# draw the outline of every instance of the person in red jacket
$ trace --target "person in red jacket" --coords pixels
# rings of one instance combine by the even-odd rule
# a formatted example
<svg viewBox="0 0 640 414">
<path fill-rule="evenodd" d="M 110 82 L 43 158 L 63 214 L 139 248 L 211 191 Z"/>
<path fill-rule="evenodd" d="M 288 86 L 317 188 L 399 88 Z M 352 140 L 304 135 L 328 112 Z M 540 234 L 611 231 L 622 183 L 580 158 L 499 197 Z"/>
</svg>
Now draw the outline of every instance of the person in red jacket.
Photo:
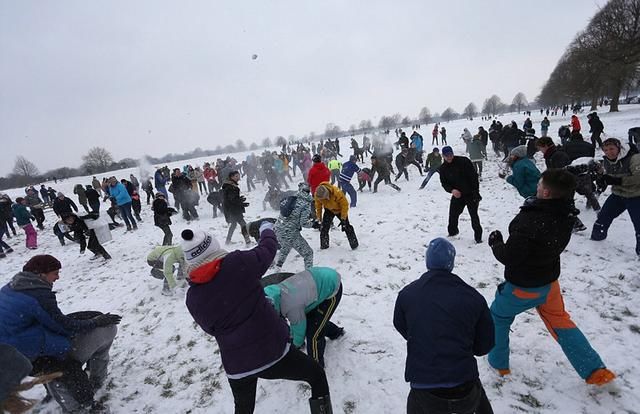
<svg viewBox="0 0 640 414">
<path fill-rule="evenodd" d="M 571 118 L 571 122 L 572 134 L 575 134 L 580 133 L 581 129 L 581 125 L 578 117 L 574 114 Z"/>
<path fill-rule="evenodd" d="M 216 179 L 217 175 L 217 171 L 214 168 L 213 169 L 209 163 L 205 163 L 204 168 L 203 175 L 207 183 L 208 187 L 208 191 L 209 193 L 214 191 L 220 187 L 220 185 Z"/>
<path fill-rule="evenodd" d="M 327 166 L 321 161 L 321 156 L 317 154 L 312 157 L 313 164 L 308 173 L 308 183 L 310 187 L 311 194 L 315 194 L 316 188 L 323 182 L 330 180 L 331 173 Z"/>
</svg>

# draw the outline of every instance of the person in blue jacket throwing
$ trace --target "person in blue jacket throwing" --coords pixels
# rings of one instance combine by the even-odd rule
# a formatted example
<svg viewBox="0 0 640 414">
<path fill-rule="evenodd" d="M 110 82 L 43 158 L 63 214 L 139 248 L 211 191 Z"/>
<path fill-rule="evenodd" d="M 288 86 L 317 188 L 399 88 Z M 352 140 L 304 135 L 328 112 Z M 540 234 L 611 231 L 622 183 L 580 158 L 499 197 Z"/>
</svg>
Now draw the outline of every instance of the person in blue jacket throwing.
<svg viewBox="0 0 640 414">
<path fill-rule="evenodd" d="M 115 199 L 123 219 L 127 227 L 127 231 L 133 230 L 137 230 L 137 223 L 132 214 L 132 200 L 130 195 L 125 186 L 114 177 L 110 177 L 109 182 L 109 193 L 111 198 Z"/>
<path fill-rule="evenodd" d="M 350 182 L 354 174 L 355 173 L 359 173 L 361 170 L 356 163 L 357 157 L 354 155 L 352 155 L 347 162 L 342 165 L 342 169 L 339 176 L 339 186 L 345 194 L 348 194 L 350 199 L 350 207 L 356 207 L 357 201 L 357 193 L 356 191 Z"/>
</svg>

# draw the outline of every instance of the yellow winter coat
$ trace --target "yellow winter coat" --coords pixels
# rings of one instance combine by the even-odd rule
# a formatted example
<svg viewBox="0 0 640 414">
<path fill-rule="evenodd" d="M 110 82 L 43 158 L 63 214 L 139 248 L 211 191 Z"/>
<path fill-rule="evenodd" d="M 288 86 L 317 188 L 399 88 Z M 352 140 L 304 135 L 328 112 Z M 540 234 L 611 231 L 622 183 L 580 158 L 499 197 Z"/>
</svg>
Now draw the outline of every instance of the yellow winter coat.
<svg viewBox="0 0 640 414">
<path fill-rule="evenodd" d="M 348 218 L 349 203 L 347 199 L 340 189 L 326 180 L 325 182 L 320 183 L 318 187 L 322 186 L 326 187 L 329 192 L 329 199 L 319 199 L 314 196 L 317 220 L 322 221 L 322 214 L 323 208 L 329 210 L 341 219 L 344 220 Z"/>
</svg>

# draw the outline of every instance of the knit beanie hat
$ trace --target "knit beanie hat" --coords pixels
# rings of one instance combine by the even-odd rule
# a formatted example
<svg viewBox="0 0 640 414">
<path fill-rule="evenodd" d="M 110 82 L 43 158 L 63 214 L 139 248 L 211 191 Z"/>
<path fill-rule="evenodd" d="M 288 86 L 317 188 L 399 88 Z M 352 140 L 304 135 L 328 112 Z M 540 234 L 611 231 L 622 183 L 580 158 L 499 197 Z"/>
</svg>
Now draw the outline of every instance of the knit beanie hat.
<svg viewBox="0 0 640 414">
<path fill-rule="evenodd" d="M 512 149 L 509 155 L 515 157 L 519 158 L 523 158 L 527 157 L 527 148 L 525 145 L 521 145 Z"/>
<path fill-rule="evenodd" d="M 54 257 L 50 255 L 36 255 L 31 258 L 23 267 L 23 271 L 37 274 L 48 273 L 62 268 L 61 262 Z"/>
<path fill-rule="evenodd" d="M 210 234 L 203 231 L 195 231 L 188 229 L 181 232 L 181 246 L 183 250 L 186 263 L 190 270 L 205 263 L 213 261 L 226 255 L 227 251 L 221 249 L 218 241 Z"/>
<path fill-rule="evenodd" d="M 321 186 L 318 186 L 315 192 L 315 194 L 316 198 L 320 199 L 324 199 L 329 198 L 329 190 L 323 185 L 319 185 Z"/>
<path fill-rule="evenodd" d="M 0 344 L 0 365 L 2 368 L 0 371 L 0 401 L 4 401 L 9 394 L 13 391 L 32 370 L 32 366 L 29 360 L 12 346 L 4 344 Z"/>
<path fill-rule="evenodd" d="M 427 270 L 445 270 L 449 272 L 453 270 L 456 251 L 453 245 L 447 240 L 443 238 L 436 238 L 430 242 L 425 254 Z"/>
<path fill-rule="evenodd" d="M 443 156 L 452 155 L 454 154 L 453 150 L 451 146 L 446 146 L 442 148 L 442 154 Z"/>
<path fill-rule="evenodd" d="M 319 154 L 317 154 L 313 156 L 312 160 L 314 163 L 318 163 L 321 162 L 321 158 Z"/>
</svg>

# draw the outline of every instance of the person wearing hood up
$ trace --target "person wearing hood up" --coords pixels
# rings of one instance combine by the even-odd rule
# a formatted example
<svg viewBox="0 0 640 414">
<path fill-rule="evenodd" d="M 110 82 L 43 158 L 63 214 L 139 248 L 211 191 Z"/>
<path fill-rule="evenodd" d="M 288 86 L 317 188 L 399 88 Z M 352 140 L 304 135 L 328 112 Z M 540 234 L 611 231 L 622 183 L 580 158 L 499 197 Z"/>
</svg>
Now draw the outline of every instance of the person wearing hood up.
<svg viewBox="0 0 640 414">
<path fill-rule="evenodd" d="M 509 238 L 504 242 L 501 232 L 497 230 L 490 234 L 488 242 L 496 259 L 504 265 L 504 282 L 499 285 L 490 309 L 495 324 L 495 347 L 489 352 L 488 363 L 502 376 L 510 374 L 509 347 L 509 333 L 516 316 L 535 307 L 552 336 L 558 343 L 578 375 L 589 384 L 598 385 L 606 384 L 615 378 L 615 374 L 607 369 L 600 357 L 566 311 L 559 282 L 561 268 L 560 256 L 569 243 L 578 212 L 573 205 L 576 181 L 572 174 L 562 169 L 548 169 L 542 175 L 537 187 L 536 197 L 528 198 L 509 226 Z"/>
<path fill-rule="evenodd" d="M 537 185 L 540 178 L 540 172 L 533 162 L 527 157 L 527 147 L 522 145 L 513 149 L 510 153 L 509 162 L 512 172 L 512 174 L 506 177 L 506 181 L 517 189 L 519 194 L 525 198 L 535 196 L 537 189 Z M 505 175 L 499 174 L 500 178 L 505 178 Z"/>
<path fill-rule="evenodd" d="M 276 261 L 276 267 L 281 268 L 284 264 L 289 253 L 293 248 L 303 259 L 305 268 L 313 267 L 313 261 L 314 253 L 312 248 L 301 234 L 302 227 L 310 228 L 312 224 L 310 217 L 313 198 L 310 193 L 309 186 L 305 183 L 300 183 L 298 191 L 296 195 L 284 200 L 281 206 L 281 213 L 275 225 L 275 230 L 280 247 L 280 251 Z"/>
<path fill-rule="evenodd" d="M 603 149 L 604 153 L 603 166 L 605 174 L 603 178 L 604 182 L 612 187 L 612 192 L 601 207 L 596 221 L 593 226 L 591 240 L 600 241 L 606 239 L 608 234 L 608 230 L 613 220 L 626 210 L 630 217 L 635 230 L 636 242 L 635 251 L 640 259 L 640 155 L 635 146 L 630 146 L 616 138 L 608 138 L 603 143 Z"/>
<path fill-rule="evenodd" d="M 401 290 L 396 300 L 393 319 L 394 328 L 407 340 L 407 353 L 405 369 L 405 380 L 410 383 L 411 388 L 407 401 L 407 413 L 464 413 L 493 414 L 492 408 L 479 378 L 476 356 L 486 355 L 494 345 L 494 324 L 486 302 L 482 295 L 452 272 L 456 253 L 454 246 L 444 238 L 437 238 L 430 241 L 425 254 L 427 272 Z"/>
</svg>

